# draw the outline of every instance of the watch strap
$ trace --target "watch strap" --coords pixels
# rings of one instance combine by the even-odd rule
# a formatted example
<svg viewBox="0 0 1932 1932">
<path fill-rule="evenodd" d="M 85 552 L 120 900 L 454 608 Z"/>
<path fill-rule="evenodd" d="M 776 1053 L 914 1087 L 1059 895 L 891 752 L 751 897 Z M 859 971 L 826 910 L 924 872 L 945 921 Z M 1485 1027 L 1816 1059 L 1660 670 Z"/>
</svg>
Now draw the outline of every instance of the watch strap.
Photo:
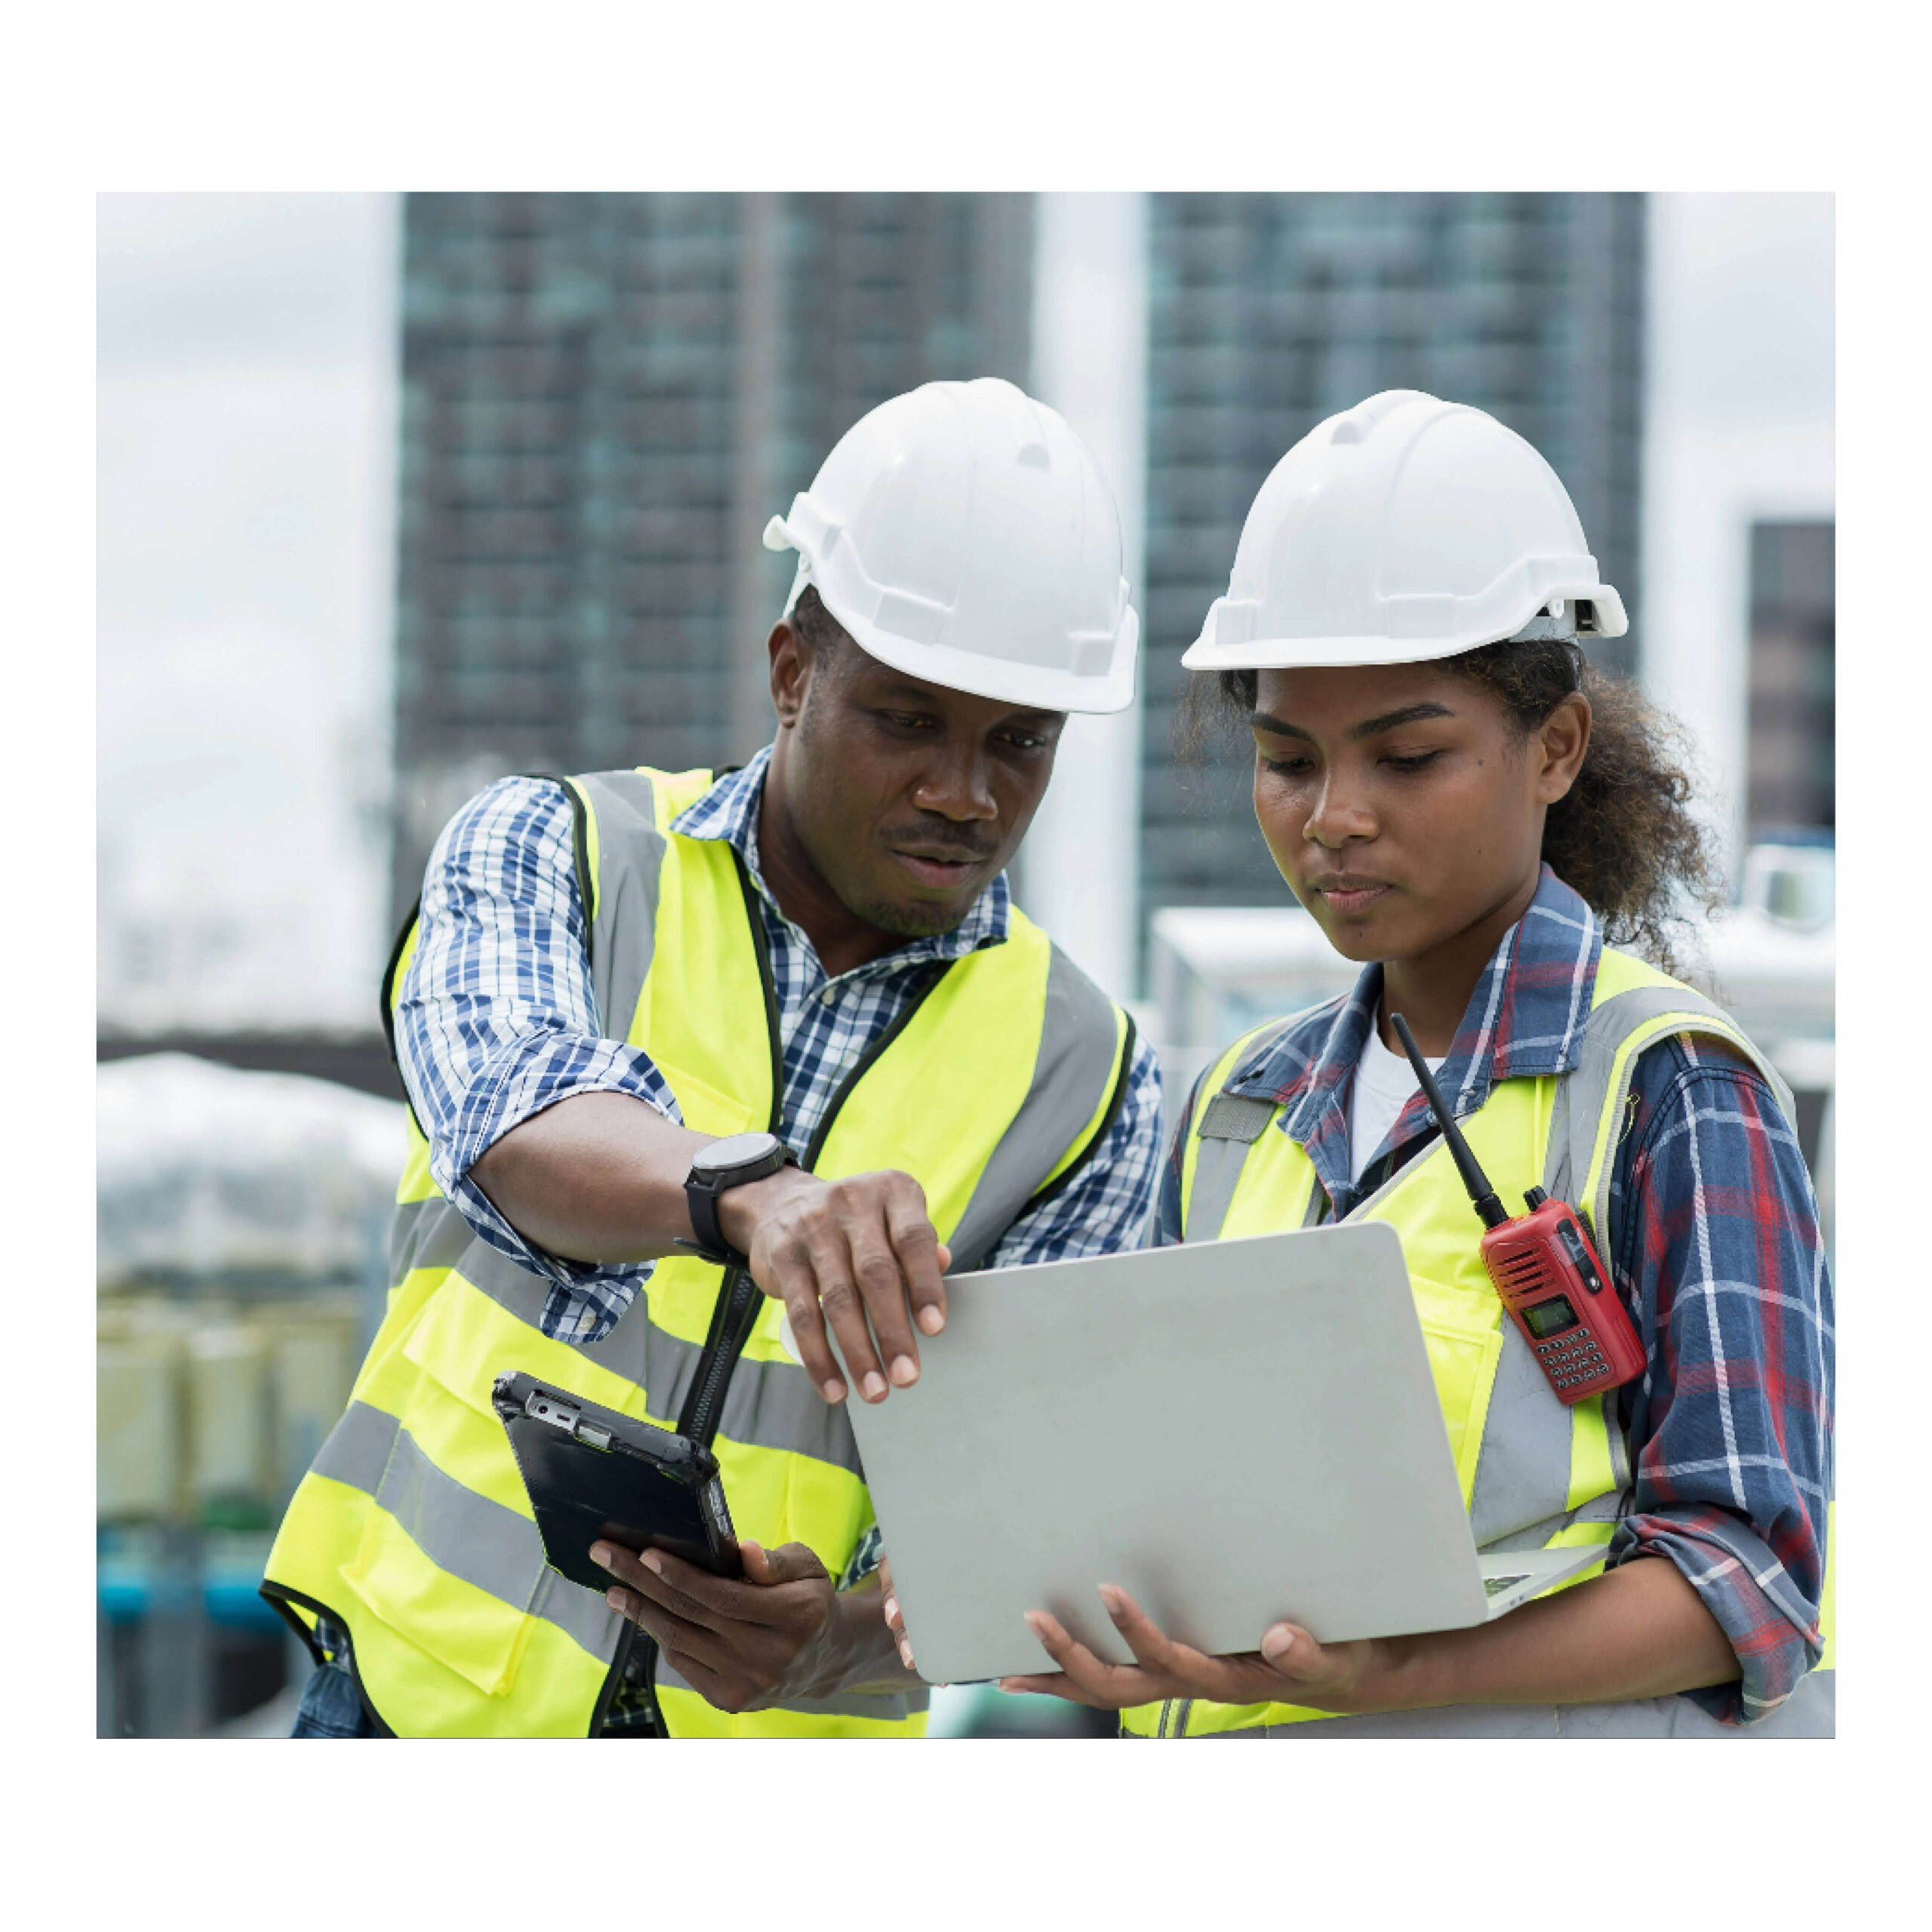
<svg viewBox="0 0 1932 1932">
<path fill-rule="evenodd" d="M 742 1270 L 749 1269 L 749 1257 L 731 1244 L 724 1234 L 718 1215 L 718 1199 L 730 1189 L 766 1178 L 786 1167 L 800 1164 L 791 1149 L 780 1143 L 776 1161 L 713 1179 L 699 1179 L 694 1170 L 685 1182 L 688 1207 L 697 1240 L 692 1242 L 677 1237 L 676 1245 L 692 1250 L 699 1257 L 714 1265 Z"/>
</svg>

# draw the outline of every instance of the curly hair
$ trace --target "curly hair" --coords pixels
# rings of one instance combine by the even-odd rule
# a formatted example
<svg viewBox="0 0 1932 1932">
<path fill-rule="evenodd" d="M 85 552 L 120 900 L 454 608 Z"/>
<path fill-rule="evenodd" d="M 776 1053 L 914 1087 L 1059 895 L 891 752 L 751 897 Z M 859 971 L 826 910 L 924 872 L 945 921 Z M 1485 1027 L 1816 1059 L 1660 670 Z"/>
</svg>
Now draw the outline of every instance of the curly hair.
<svg viewBox="0 0 1932 1932">
<path fill-rule="evenodd" d="M 1648 701 L 1632 683 L 1604 675 L 1571 643 L 1547 641 L 1491 643 L 1444 660 L 1445 667 L 1498 700 L 1521 738 L 1527 740 L 1569 693 L 1580 691 L 1592 707 L 1592 731 L 1586 758 L 1569 793 L 1547 811 L 1541 856 L 1599 915 L 1607 940 L 1642 954 L 1668 971 L 1678 970 L 1677 944 L 1688 923 L 1687 906 L 1708 912 L 1721 903 L 1724 891 L 1706 831 L 1690 809 L 1690 749 L 1681 726 Z M 1255 708 L 1258 675 L 1251 669 L 1194 678 L 1178 719 L 1177 749 L 1185 761 L 1198 764 L 1212 728 L 1246 719 Z"/>
</svg>

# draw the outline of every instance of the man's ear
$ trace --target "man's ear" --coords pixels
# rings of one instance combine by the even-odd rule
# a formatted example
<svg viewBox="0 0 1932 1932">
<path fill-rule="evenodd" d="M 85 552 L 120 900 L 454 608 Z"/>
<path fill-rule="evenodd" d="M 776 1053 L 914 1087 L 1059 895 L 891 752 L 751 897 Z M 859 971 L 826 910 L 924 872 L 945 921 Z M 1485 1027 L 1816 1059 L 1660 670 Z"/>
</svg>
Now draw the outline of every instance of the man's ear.
<svg viewBox="0 0 1932 1932">
<path fill-rule="evenodd" d="M 804 707 L 811 677 L 810 651 L 795 629 L 783 619 L 775 625 L 768 638 L 771 697 L 781 728 L 795 725 Z"/>
</svg>

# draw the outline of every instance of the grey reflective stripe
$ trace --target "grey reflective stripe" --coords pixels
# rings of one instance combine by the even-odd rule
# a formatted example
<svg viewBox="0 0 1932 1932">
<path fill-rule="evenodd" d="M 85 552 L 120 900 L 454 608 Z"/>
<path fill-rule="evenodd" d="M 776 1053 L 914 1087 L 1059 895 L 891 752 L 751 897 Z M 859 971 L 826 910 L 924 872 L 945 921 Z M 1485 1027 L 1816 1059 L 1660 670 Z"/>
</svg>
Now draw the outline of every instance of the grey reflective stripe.
<svg viewBox="0 0 1932 1932">
<path fill-rule="evenodd" d="M 1251 1144 L 1259 1138 L 1275 1112 L 1273 1103 L 1260 1098 L 1241 1096 L 1223 1091 L 1211 1097 L 1203 1109 L 1198 1134 L 1202 1140 L 1217 1140 Z"/>
<path fill-rule="evenodd" d="M 423 1201 L 398 1204 L 393 1212 L 388 1237 L 389 1284 L 396 1286 L 412 1269 L 419 1265 L 415 1257 L 417 1244 L 429 1223 L 436 1218 L 436 1211 L 448 1209 L 449 1203 L 438 1195 Z"/>
<path fill-rule="evenodd" d="M 921 1689 L 902 1694 L 843 1694 L 823 1699 L 790 1699 L 771 1707 L 806 1717 L 849 1717 L 887 1723 L 900 1722 L 929 1708 L 929 1692 Z M 683 1690 L 702 1697 L 667 1661 L 660 1658 L 654 1678 L 658 1687 Z"/>
<path fill-rule="evenodd" d="M 1038 1047 L 1029 1088 L 1013 1121 L 995 1146 L 949 1241 L 954 1271 L 966 1272 L 983 1263 L 1109 1097 L 1120 1037 L 1116 1010 L 1109 998 L 1054 945 L 1050 955 Z"/>
<path fill-rule="evenodd" d="M 1317 1740 L 1331 1738 L 1523 1737 L 1589 1739 L 1615 1737 L 1702 1737 L 1740 1740 L 1833 1737 L 1835 1731 L 1835 1672 L 1813 1671 L 1776 1712 L 1746 1726 L 1722 1723 L 1686 1696 L 1610 1703 L 1540 1706 L 1473 1705 L 1342 1716 L 1206 1734 L 1211 1737 Z"/>
<path fill-rule="evenodd" d="M 863 1475 L 846 1409 L 824 1403 L 803 1367 L 788 1361 L 741 1358 L 733 1372 L 720 1418 L 719 1432 L 731 1441 L 759 1447 L 792 1451 Z M 534 1329 L 538 1328 L 549 1284 L 475 1236 L 457 1209 L 440 1198 L 398 1211 L 415 1221 L 414 1266 L 451 1268 L 494 1303 Z M 603 1340 L 576 1346 L 583 1358 L 638 1386 L 652 1416 L 675 1417 L 694 1380 L 703 1348 L 651 1324 L 648 1284 Z"/>
<path fill-rule="evenodd" d="M 1206 1241 L 1219 1238 L 1236 1192 L 1251 1144 L 1244 1141 L 1202 1139 L 1197 1146 L 1194 1177 L 1184 1218 L 1183 1238 L 1189 1241 Z"/>
<path fill-rule="evenodd" d="M 1478 1546 L 1538 1546 L 1512 1540 L 1526 1529 L 1564 1515 L 1569 1493 L 1573 1413 L 1558 1401 L 1533 1352 L 1512 1321 L 1503 1318 L 1501 1352 L 1485 1418 L 1470 1504 L 1471 1530 Z"/>
<path fill-rule="evenodd" d="M 1182 1239 L 1189 1241 L 1218 1239 L 1238 1186 L 1249 1147 L 1261 1137 L 1278 1110 L 1274 1104 L 1256 1097 L 1236 1095 L 1223 1090 L 1209 1097 L 1201 1108 L 1195 1131 L 1198 1142 L 1193 1184 L 1185 1202 Z M 1251 1064 L 1298 1017 L 1292 1014 L 1256 1029 L 1237 1043 L 1241 1049 L 1229 1078 L 1238 1077 L 1243 1067 Z M 1302 1225 L 1312 1226 L 1318 1214 L 1321 1189 L 1312 1181 Z"/>
<path fill-rule="evenodd" d="M 379 1487 L 401 1426 L 398 1419 L 359 1401 L 352 1400 L 312 1460 L 311 1472 L 373 1495 Z"/>
<path fill-rule="evenodd" d="M 626 1040 L 653 956 L 660 881 L 667 841 L 656 827 L 654 787 L 650 777 L 641 771 L 611 771 L 574 778 L 596 826 L 597 878 L 595 916 L 586 906 L 592 980 L 601 1026 L 606 1038 Z"/>
<path fill-rule="evenodd" d="M 1602 1001 L 1592 1013 L 1583 1029 L 1577 1066 L 1558 1082 L 1544 1184 L 1549 1192 L 1569 1202 L 1586 1217 L 1600 1248 L 1607 1243 L 1608 1205 L 1614 1161 L 1607 1158 L 1592 1201 L 1580 1201 L 1574 1193 L 1587 1182 L 1597 1132 L 1607 1108 L 1625 1106 L 1641 1053 L 1632 1053 L 1617 1073 L 1616 1060 L 1625 1043 L 1667 1014 L 1691 1012 L 1709 1020 L 1710 1029 L 1745 1057 L 1766 1079 L 1788 1123 L 1796 1118 L 1789 1087 L 1721 1008 L 1686 987 L 1638 987 Z"/>
<path fill-rule="evenodd" d="M 1574 1413 L 1556 1402 L 1515 1324 L 1503 1321 L 1503 1346 L 1483 1435 L 1472 1500 L 1472 1530 L 1481 1549 L 1537 1546 L 1569 1520 L 1606 1520 L 1586 1509 L 1566 1515 Z M 1777 1078 L 1717 1006 L 1686 989 L 1666 986 L 1638 988 L 1606 1000 L 1593 1011 L 1583 1030 L 1577 1066 L 1557 1081 L 1543 1183 L 1548 1192 L 1587 1212 L 1600 1250 L 1607 1247 L 1607 1204 L 1613 1162 L 1607 1159 L 1595 1202 L 1579 1203 L 1574 1191 L 1584 1183 L 1606 1110 L 1624 1106 L 1638 1057 L 1632 1054 L 1617 1073 L 1617 1058 L 1625 1044 L 1668 1014 L 1689 1012 L 1706 1017 L 1727 1041 L 1737 1041 L 1774 1081 Z M 1614 1401 L 1606 1403 L 1604 1417 L 1617 1497 L 1631 1481 L 1628 1451 Z"/>
<path fill-rule="evenodd" d="M 364 1491 L 394 1518 L 433 1564 L 518 1611 L 549 1622 L 606 1664 L 614 1657 L 620 1622 L 598 1595 L 575 1585 L 547 1568 L 540 1534 L 534 1521 L 469 1489 L 439 1469 L 395 1417 L 365 1404 L 353 1401 L 315 1460 L 312 1472 Z"/>
</svg>

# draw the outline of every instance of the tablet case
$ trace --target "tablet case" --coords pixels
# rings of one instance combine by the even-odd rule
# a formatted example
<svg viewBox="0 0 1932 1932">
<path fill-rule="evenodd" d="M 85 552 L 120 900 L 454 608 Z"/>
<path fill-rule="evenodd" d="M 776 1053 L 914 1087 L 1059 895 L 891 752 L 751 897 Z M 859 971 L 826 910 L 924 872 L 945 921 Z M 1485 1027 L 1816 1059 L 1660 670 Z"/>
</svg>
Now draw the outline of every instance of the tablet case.
<svg viewBox="0 0 1932 1932">
<path fill-rule="evenodd" d="M 602 1595 L 614 1581 L 588 1554 L 593 1543 L 605 1540 L 634 1551 L 657 1546 L 716 1575 L 737 1576 L 741 1565 L 715 1458 L 709 1451 L 687 1438 L 549 1387 L 520 1372 L 500 1376 L 493 1386 L 493 1406 L 504 1423 L 550 1565 L 571 1581 Z"/>
</svg>

